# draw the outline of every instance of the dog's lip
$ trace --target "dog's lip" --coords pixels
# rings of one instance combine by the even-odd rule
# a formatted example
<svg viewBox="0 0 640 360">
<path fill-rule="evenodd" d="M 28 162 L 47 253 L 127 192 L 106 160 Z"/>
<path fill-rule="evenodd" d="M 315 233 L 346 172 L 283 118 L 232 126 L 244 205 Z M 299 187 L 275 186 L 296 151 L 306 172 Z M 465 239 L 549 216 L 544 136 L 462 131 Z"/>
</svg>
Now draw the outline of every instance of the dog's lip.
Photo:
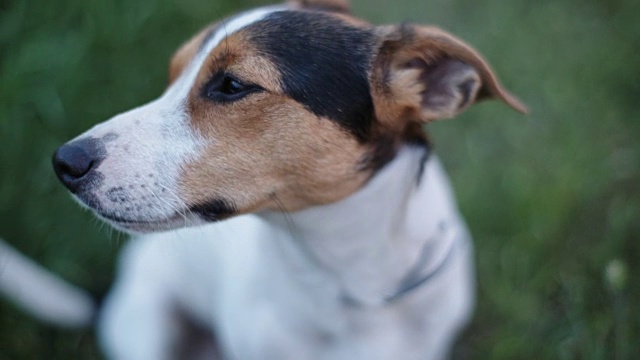
<svg viewBox="0 0 640 360">
<path fill-rule="evenodd" d="M 164 227 L 161 225 L 169 225 L 180 219 L 181 215 L 176 213 L 172 215 L 163 218 L 155 219 L 132 219 L 98 211 L 96 211 L 97 215 L 103 218 L 108 221 L 112 222 L 125 228 L 133 226 L 145 226 L 143 227 L 151 226 L 155 226 Z"/>
<path fill-rule="evenodd" d="M 115 228 L 126 233 L 133 235 L 145 234 L 159 232 L 168 231 L 190 225 L 192 221 L 187 219 L 186 216 L 176 213 L 173 215 L 159 219 L 131 219 L 113 215 L 96 212 L 96 215 L 106 221 Z"/>
</svg>

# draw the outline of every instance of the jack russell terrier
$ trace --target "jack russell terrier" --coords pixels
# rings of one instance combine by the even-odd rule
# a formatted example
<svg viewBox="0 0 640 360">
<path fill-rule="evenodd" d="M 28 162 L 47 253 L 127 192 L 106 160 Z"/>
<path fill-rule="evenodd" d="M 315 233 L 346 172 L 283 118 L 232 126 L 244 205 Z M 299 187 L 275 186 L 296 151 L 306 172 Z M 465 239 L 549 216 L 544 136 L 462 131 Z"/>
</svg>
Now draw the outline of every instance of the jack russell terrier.
<svg viewBox="0 0 640 360">
<path fill-rule="evenodd" d="M 479 99 L 496 98 L 525 113 L 525 107 L 502 87 L 484 59 L 468 45 L 439 28 L 414 25 L 374 26 L 352 16 L 344 0 L 297 1 L 246 11 L 209 26 L 181 47 L 171 61 L 168 87 L 160 98 L 98 125 L 56 150 L 53 160 L 56 174 L 79 202 L 115 228 L 134 234 L 121 259 L 119 274 L 98 318 L 98 336 L 108 359 L 201 359 L 445 359 L 457 332 L 468 320 L 475 300 L 471 238 L 458 211 L 446 176 L 428 142 L 422 125 L 434 120 L 453 117 Z"/>
</svg>

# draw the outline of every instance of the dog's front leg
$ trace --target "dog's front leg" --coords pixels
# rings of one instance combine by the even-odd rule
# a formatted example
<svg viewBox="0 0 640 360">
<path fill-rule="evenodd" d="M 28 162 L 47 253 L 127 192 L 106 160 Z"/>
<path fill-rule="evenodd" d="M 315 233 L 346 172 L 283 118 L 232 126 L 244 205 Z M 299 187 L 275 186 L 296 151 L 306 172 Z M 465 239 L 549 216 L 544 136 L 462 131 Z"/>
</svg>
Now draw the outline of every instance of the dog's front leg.
<svg viewBox="0 0 640 360">
<path fill-rule="evenodd" d="M 177 323 L 175 298 L 176 280 L 176 264 L 173 258 L 151 239 L 137 239 L 128 244 L 120 263 L 118 279 L 106 300 L 100 314 L 98 332 L 100 343 L 109 359 L 126 360 L 171 359 L 179 336 Z"/>
</svg>

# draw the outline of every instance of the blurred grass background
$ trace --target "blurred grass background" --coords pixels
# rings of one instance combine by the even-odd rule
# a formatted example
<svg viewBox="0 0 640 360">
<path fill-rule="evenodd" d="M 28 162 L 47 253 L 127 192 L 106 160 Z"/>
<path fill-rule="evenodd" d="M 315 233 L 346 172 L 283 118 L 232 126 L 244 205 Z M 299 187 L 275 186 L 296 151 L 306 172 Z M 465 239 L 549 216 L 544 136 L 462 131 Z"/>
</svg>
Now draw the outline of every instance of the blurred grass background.
<svg viewBox="0 0 640 360">
<path fill-rule="evenodd" d="M 640 141 L 640 21 L 640 2 L 629 0 L 487 0 L 354 0 L 354 12 L 377 23 L 409 21 L 439 25 L 471 43 L 487 57 L 506 85 L 532 108 L 532 115 L 524 117 L 495 102 L 482 103 L 455 120 L 429 126 L 438 151 L 450 173 L 463 211 L 474 235 L 477 253 L 479 299 L 475 319 L 456 347 L 454 359 L 632 359 L 640 352 Z M 0 4 L 0 235 L 20 250 L 72 282 L 100 295 L 108 289 L 118 248 L 124 237 L 103 227 L 74 203 L 52 173 L 50 157 L 55 148 L 94 124 L 157 97 L 165 86 L 168 60 L 173 51 L 200 27 L 233 11 L 266 2 L 262 1 L 184 0 L 3 0 Z M 0 359 L 100 359 L 91 331 L 64 331 L 39 324 L 0 298 Z"/>
</svg>

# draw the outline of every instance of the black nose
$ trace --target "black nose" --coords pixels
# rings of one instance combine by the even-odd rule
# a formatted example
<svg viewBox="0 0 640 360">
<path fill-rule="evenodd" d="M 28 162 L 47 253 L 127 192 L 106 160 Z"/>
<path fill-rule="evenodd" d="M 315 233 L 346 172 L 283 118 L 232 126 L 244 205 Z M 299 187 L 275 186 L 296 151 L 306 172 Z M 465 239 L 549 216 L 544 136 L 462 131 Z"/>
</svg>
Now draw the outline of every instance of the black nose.
<svg viewBox="0 0 640 360">
<path fill-rule="evenodd" d="M 53 156 L 53 164 L 54 170 L 58 177 L 70 191 L 75 192 L 89 176 L 99 163 L 102 155 L 94 142 L 99 140 L 85 139 L 66 144 L 57 149 Z"/>
</svg>

